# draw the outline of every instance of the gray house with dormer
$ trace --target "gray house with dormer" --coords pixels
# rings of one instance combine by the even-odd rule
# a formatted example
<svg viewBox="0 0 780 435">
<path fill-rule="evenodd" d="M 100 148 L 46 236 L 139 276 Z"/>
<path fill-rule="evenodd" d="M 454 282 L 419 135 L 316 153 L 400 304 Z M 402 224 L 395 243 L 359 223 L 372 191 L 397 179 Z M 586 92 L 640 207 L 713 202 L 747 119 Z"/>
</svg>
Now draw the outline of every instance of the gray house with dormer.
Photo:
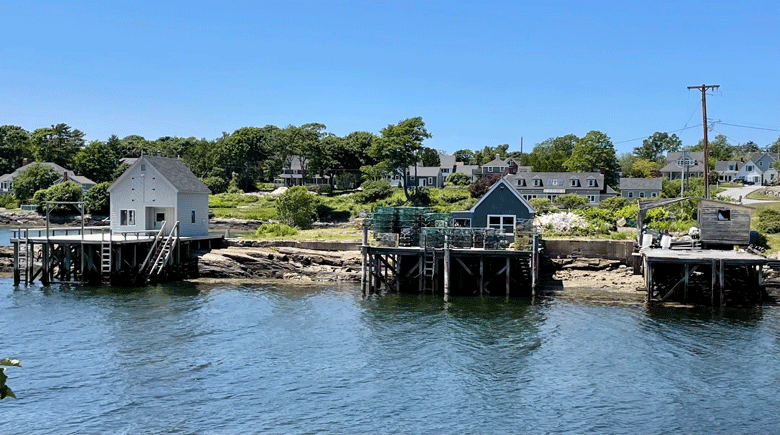
<svg viewBox="0 0 780 435">
<path fill-rule="evenodd" d="M 595 172 L 518 172 L 504 177 L 509 183 L 524 199 L 542 198 L 553 200 L 561 195 L 573 193 L 588 198 L 588 205 L 597 205 L 603 200 L 615 196 L 617 192 L 605 183 L 604 173 Z"/>
</svg>

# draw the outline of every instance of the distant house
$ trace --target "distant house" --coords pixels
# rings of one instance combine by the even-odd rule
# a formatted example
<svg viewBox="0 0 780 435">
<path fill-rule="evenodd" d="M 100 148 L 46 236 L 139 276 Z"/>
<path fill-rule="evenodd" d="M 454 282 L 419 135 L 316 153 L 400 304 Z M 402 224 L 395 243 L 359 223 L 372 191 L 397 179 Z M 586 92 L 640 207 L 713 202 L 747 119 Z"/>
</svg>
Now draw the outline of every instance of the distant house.
<svg viewBox="0 0 780 435">
<path fill-rule="evenodd" d="M 11 173 L 0 176 L 0 193 L 13 193 L 13 179 L 21 173 L 28 169 L 32 166 L 39 163 L 42 165 L 53 168 L 61 177 L 52 184 L 57 184 L 66 181 L 72 181 L 81 186 L 82 190 L 86 191 L 93 187 L 96 183 L 88 178 L 74 172 L 52 162 L 35 162 L 31 163 L 26 163 Z"/>
<path fill-rule="evenodd" d="M 672 180 L 693 177 L 703 177 L 704 171 L 704 152 L 693 152 L 685 151 L 683 152 L 669 152 L 666 157 L 667 164 L 661 170 L 662 176 L 667 179 Z"/>
<path fill-rule="evenodd" d="M 494 159 L 491 161 L 482 165 L 481 172 L 482 176 L 493 174 L 505 175 L 508 174 L 513 174 L 517 173 L 519 165 L 513 158 L 500 159 L 500 155 L 496 154 Z"/>
<path fill-rule="evenodd" d="M 274 179 L 274 185 L 278 187 L 283 186 L 287 187 L 298 186 L 308 186 L 331 185 L 331 176 L 320 176 L 309 172 L 306 163 L 297 154 L 290 157 L 281 174 L 278 174 Z"/>
<path fill-rule="evenodd" d="M 739 161 L 717 161 L 715 164 L 715 171 L 718 175 L 718 180 L 721 182 L 730 182 L 734 180 L 738 176 L 739 170 L 744 163 Z"/>
<path fill-rule="evenodd" d="M 478 228 L 494 228 L 503 233 L 513 234 L 516 226 L 521 220 L 527 220 L 535 218 L 535 211 L 528 201 L 515 190 L 506 179 L 500 179 L 470 210 L 450 212 L 455 227 Z"/>
<path fill-rule="evenodd" d="M 466 165 L 462 162 L 456 162 L 455 173 L 462 173 L 468 176 L 471 183 L 475 182 L 478 179 L 481 169 L 479 165 Z"/>
<path fill-rule="evenodd" d="M 763 176 L 762 171 L 758 170 L 758 165 L 752 160 L 748 160 L 742 165 L 736 175 L 735 179 L 739 179 L 744 180 L 757 184 L 761 184 Z"/>
<path fill-rule="evenodd" d="M 659 196 L 662 189 L 662 178 L 621 178 L 619 187 L 621 196 L 630 200 L 637 198 L 655 198 Z"/>
<path fill-rule="evenodd" d="M 508 175 L 504 178 L 524 199 L 543 198 L 553 200 L 561 195 L 573 193 L 587 198 L 589 205 L 597 205 L 603 200 L 616 195 L 614 189 L 607 185 L 603 174 L 599 172 L 587 172 L 583 173 L 567 172 L 517 172 L 516 174 Z"/>
<path fill-rule="evenodd" d="M 203 236 L 208 235 L 208 195 L 212 192 L 190 170 L 182 161 L 173 158 L 142 156 L 137 160 L 107 189 L 110 194 L 110 218 L 112 232 L 127 232 L 162 229 L 167 233 L 178 220 L 180 227 L 180 235 L 186 237 Z"/>
<path fill-rule="evenodd" d="M 761 173 L 761 184 L 768 184 L 774 181 L 778 175 L 778 171 L 773 166 L 778 159 L 778 153 L 763 152 L 761 153 L 755 153 L 751 156 L 751 160 L 756 164 L 757 168 Z"/>
</svg>

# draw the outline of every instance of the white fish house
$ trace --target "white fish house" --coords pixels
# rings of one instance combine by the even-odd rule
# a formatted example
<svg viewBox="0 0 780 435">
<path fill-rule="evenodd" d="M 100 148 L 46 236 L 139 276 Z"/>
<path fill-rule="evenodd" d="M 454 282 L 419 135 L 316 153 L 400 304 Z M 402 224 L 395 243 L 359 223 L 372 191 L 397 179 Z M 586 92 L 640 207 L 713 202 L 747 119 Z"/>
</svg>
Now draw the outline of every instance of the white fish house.
<svg viewBox="0 0 780 435">
<path fill-rule="evenodd" d="M 185 237 L 208 236 L 208 196 L 211 192 L 205 184 L 199 180 L 181 160 L 170 158 L 150 156 L 143 156 L 137 160 L 107 189 L 110 194 L 110 214 L 111 228 L 113 232 L 126 232 L 163 229 L 166 233 L 170 231 L 177 220 L 180 226 L 180 236 Z"/>
</svg>

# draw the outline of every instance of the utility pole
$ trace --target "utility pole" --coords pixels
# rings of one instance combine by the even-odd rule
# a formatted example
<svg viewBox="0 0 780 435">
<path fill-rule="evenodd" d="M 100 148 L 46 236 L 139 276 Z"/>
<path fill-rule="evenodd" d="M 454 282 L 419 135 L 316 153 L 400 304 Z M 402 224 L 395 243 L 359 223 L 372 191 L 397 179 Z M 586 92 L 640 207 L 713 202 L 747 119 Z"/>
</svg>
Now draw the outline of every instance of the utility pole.
<svg viewBox="0 0 780 435">
<path fill-rule="evenodd" d="M 703 141 L 704 163 L 704 197 L 709 200 L 709 184 L 708 180 L 709 174 L 709 158 L 708 135 L 708 130 L 706 108 L 706 91 L 710 89 L 714 90 L 719 88 L 719 85 L 707 85 L 703 84 L 700 86 L 688 86 L 687 89 L 699 89 L 702 94 L 702 107 L 703 129 Z"/>
</svg>

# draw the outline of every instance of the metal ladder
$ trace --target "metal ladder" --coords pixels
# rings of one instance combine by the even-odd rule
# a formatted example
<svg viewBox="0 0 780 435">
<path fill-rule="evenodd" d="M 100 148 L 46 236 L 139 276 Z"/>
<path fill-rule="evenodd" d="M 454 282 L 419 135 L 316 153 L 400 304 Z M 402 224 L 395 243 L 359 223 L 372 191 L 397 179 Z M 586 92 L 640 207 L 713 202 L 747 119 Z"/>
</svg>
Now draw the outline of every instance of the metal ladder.
<svg viewBox="0 0 780 435">
<path fill-rule="evenodd" d="M 433 289 L 433 278 L 434 276 L 436 263 L 435 250 L 431 248 L 426 247 L 424 253 L 424 268 L 423 272 L 425 281 L 425 287 Z"/>
<path fill-rule="evenodd" d="M 101 232 L 101 281 L 105 284 L 110 284 L 111 280 L 112 264 L 112 255 L 111 232 L 109 228 L 107 241 L 105 237 L 106 232 L 104 228 Z"/>
<path fill-rule="evenodd" d="M 19 228 L 18 237 L 18 249 L 16 261 L 17 269 L 24 271 L 24 281 L 26 285 L 29 280 L 29 256 L 28 230 Z"/>
<path fill-rule="evenodd" d="M 158 254 L 148 274 L 147 279 L 156 274 L 160 275 L 170 258 L 178 240 L 176 233 L 178 228 L 179 222 L 177 221 L 166 238 L 161 246 Z"/>
</svg>

